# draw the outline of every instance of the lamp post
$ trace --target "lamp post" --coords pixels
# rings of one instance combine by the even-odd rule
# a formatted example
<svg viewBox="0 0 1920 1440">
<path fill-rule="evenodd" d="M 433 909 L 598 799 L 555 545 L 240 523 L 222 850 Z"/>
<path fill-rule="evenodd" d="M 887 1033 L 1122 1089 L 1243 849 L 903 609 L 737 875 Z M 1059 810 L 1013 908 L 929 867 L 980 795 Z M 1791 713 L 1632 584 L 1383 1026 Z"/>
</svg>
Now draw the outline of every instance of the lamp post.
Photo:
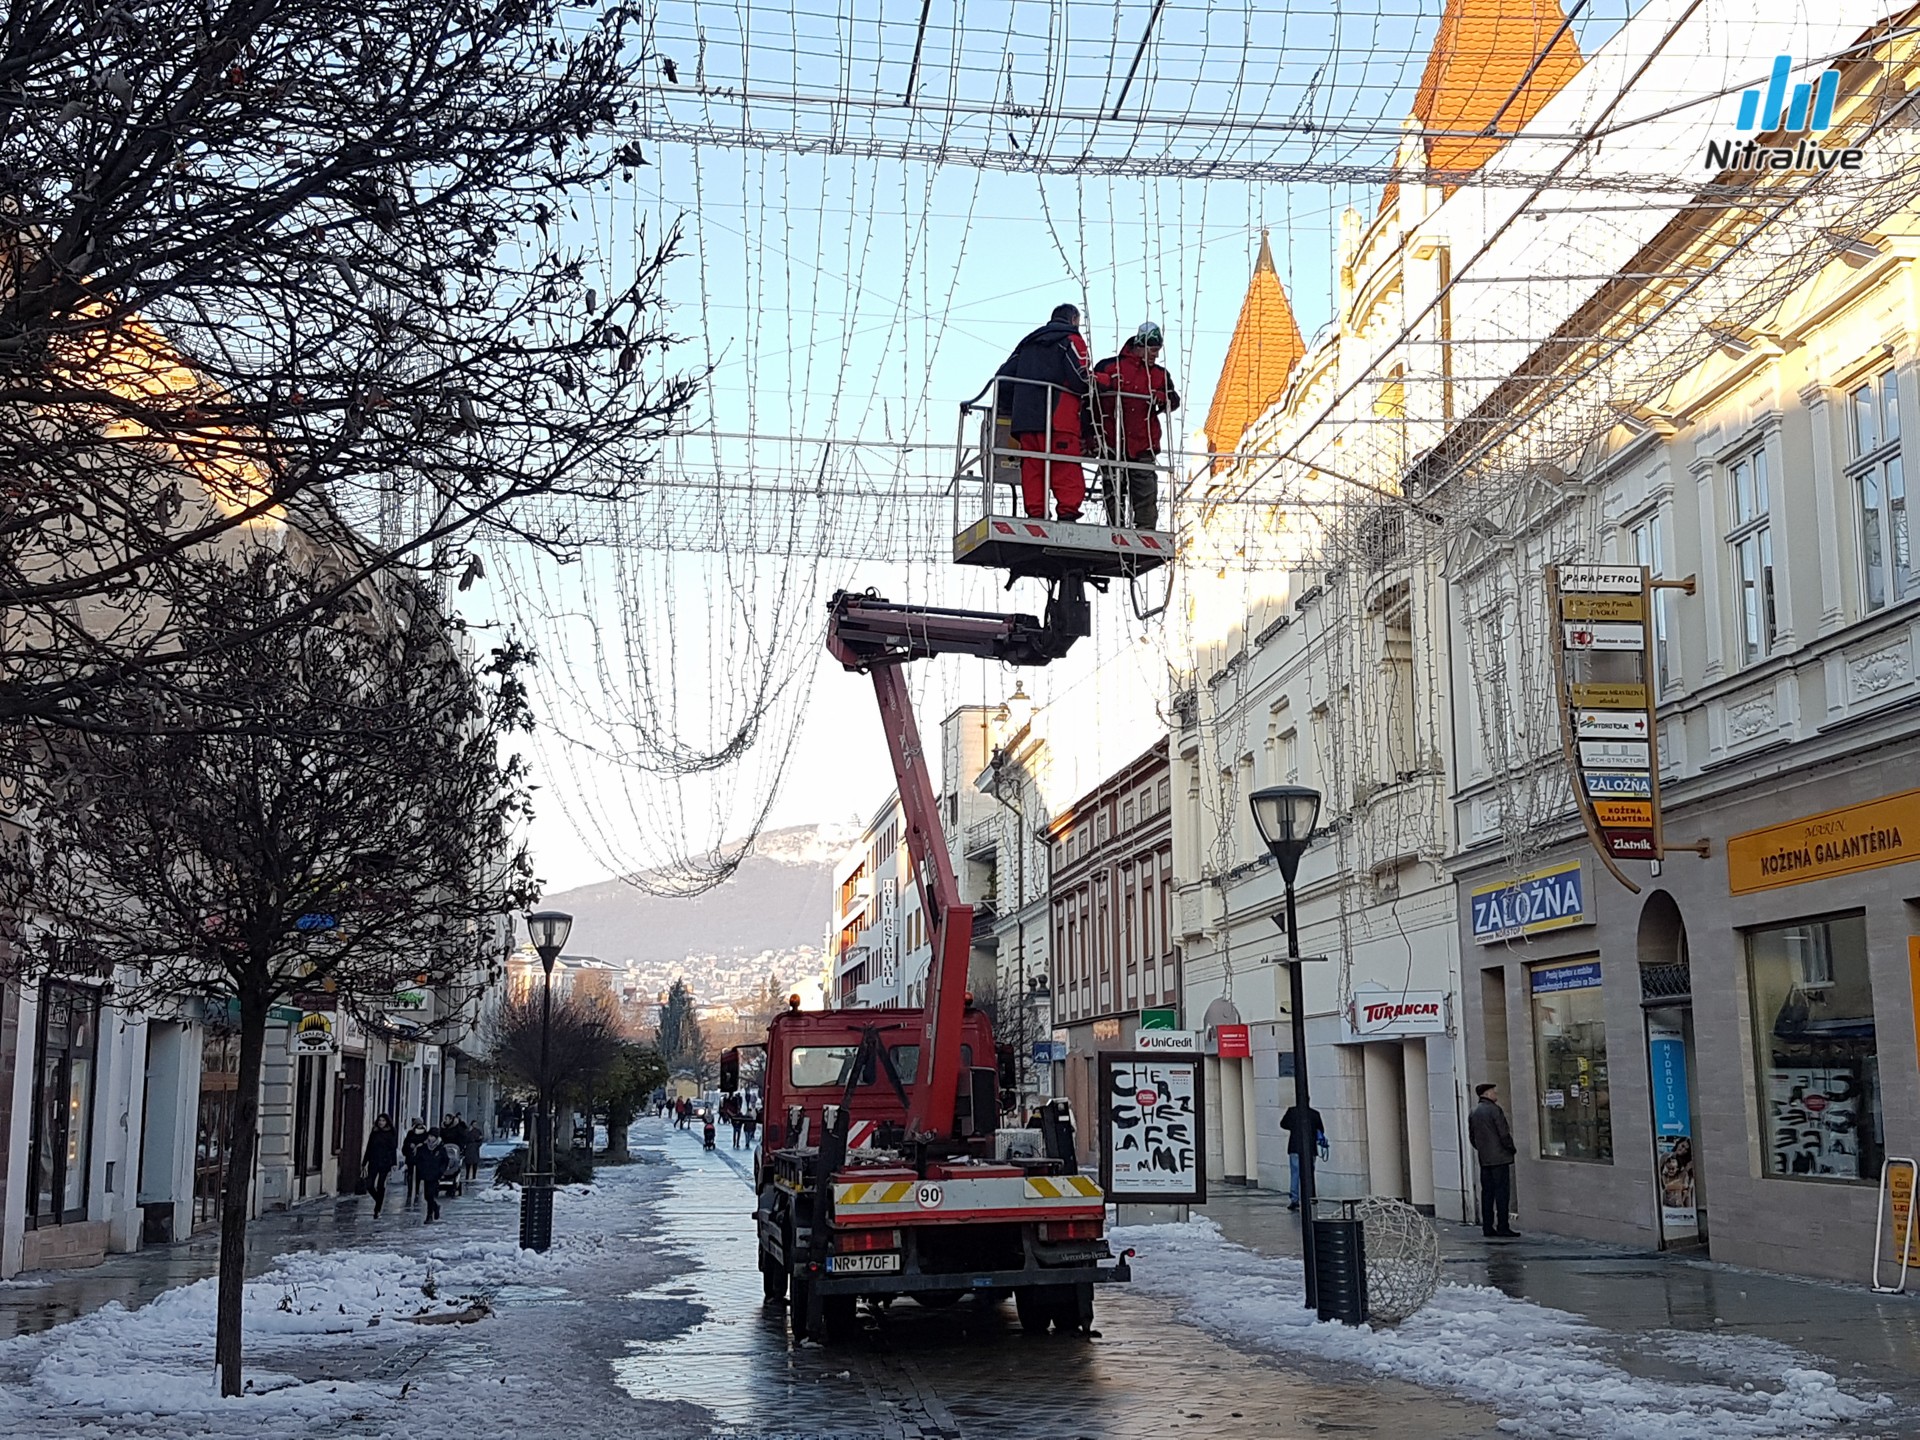
<svg viewBox="0 0 1920 1440">
<path fill-rule="evenodd" d="M 1300 1207 L 1306 1307 L 1317 1308 L 1318 1299 L 1313 1226 L 1317 1135 L 1301 1135 L 1302 1126 L 1310 1128 L 1311 1109 L 1307 1062 L 1301 958 L 1298 939 L 1295 887 L 1300 861 L 1312 840 L 1322 800 L 1320 793 L 1305 786 L 1266 786 L 1249 797 L 1257 829 L 1280 868 L 1285 890 L 1285 917 L 1275 917 L 1286 933 L 1294 1081 L 1295 1122 L 1290 1143 L 1300 1143 Z"/>
<path fill-rule="evenodd" d="M 544 971 L 538 1105 L 535 1140 L 535 1169 L 527 1176 L 522 1192 L 520 1238 L 521 1248 L 545 1252 L 550 1246 L 553 1191 L 553 1163 L 550 1077 L 551 979 L 555 962 L 562 951 L 569 935 L 573 917 L 563 911 L 540 911 L 527 916 L 529 936 Z"/>
</svg>

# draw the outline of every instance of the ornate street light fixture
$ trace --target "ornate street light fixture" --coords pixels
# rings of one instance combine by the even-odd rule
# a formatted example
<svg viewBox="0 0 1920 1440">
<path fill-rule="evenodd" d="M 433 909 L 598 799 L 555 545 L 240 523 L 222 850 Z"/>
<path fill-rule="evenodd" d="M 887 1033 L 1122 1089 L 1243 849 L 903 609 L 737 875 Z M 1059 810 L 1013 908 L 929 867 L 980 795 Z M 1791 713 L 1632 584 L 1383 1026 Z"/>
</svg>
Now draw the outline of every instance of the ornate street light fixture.
<svg viewBox="0 0 1920 1440">
<path fill-rule="evenodd" d="M 527 915 L 528 934 L 544 970 L 535 1170 L 525 1177 L 522 1190 L 520 1248 L 541 1251 L 549 1249 L 552 1225 L 553 1175 L 552 1120 L 549 1089 L 552 969 L 570 934 L 573 917 L 565 912 L 546 910 Z"/>
<path fill-rule="evenodd" d="M 1312 842 L 1322 800 L 1321 792 L 1298 785 L 1269 786 L 1253 792 L 1249 799 L 1257 829 L 1278 864 L 1285 887 L 1285 917 L 1275 917 L 1286 933 L 1294 1081 L 1294 1120 L 1289 1145 L 1299 1144 L 1299 1190 L 1306 1307 L 1318 1308 L 1314 1237 L 1315 1167 L 1318 1137 L 1312 1131 L 1302 976 L 1296 913 L 1295 884 L 1302 856 Z"/>
</svg>

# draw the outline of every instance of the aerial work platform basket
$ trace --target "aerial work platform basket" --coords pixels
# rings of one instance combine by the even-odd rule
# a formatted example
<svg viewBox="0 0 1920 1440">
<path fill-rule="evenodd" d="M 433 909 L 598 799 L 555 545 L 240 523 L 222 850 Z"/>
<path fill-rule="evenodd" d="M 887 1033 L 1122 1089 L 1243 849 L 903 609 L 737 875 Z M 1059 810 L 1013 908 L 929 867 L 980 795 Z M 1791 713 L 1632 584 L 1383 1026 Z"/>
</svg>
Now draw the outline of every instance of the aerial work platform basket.
<svg viewBox="0 0 1920 1440">
<path fill-rule="evenodd" d="M 997 403 L 998 380 L 959 407 L 954 494 L 955 562 L 1005 570 L 1016 576 L 1055 580 L 1072 573 L 1095 581 L 1137 577 L 1170 563 L 1175 553 L 1171 530 L 1130 525 L 1128 482 L 1149 471 L 1163 508 L 1173 497 L 1172 467 L 1164 461 L 1130 462 L 1113 453 L 1118 446 L 1097 446 L 1104 454 L 1031 451 L 1016 443 L 1009 420 Z M 1079 464 L 1088 472 L 1086 508 L 1077 522 L 1027 516 L 1022 497 L 1021 462 Z"/>
</svg>

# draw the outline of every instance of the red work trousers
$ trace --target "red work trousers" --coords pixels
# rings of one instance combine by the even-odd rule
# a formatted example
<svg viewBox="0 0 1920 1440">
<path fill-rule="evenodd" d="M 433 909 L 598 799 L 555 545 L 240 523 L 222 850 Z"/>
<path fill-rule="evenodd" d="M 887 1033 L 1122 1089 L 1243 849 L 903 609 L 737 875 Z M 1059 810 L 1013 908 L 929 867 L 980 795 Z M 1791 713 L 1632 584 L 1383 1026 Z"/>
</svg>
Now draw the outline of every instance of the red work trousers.
<svg viewBox="0 0 1920 1440">
<path fill-rule="evenodd" d="M 1029 518 L 1046 518 L 1046 494 L 1049 478 L 1059 519 L 1077 519 L 1085 497 L 1085 474 L 1078 459 L 1047 459 L 1046 455 L 1079 457 L 1083 452 L 1080 425 L 1080 400 L 1072 395 L 1060 395 L 1051 417 L 1051 434 L 1025 433 L 1014 436 L 1023 451 L 1031 452 L 1021 459 L 1021 475 L 1024 506 Z"/>
</svg>

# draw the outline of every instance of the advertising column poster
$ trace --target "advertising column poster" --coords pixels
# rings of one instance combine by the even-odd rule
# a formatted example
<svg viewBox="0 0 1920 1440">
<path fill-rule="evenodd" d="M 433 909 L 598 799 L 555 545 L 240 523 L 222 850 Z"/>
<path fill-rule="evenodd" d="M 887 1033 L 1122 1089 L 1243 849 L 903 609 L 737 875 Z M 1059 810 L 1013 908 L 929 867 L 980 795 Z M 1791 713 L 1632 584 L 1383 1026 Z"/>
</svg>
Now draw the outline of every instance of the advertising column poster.
<svg viewBox="0 0 1920 1440">
<path fill-rule="evenodd" d="M 1699 1233 L 1685 1040 L 1679 1024 L 1649 1015 L 1648 1029 L 1656 1172 L 1663 1238 L 1668 1242 L 1696 1237 Z"/>
<path fill-rule="evenodd" d="M 1101 1053 L 1100 1062 L 1101 1183 L 1109 1200 L 1121 1203 L 1205 1203 L 1205 1181 L 1201 1142 L 1204 1135 L 1203 1060 L 1196 1054 L 1183 1056 L 1135 1052 L 1131 1054 Z"/>
</svg>

